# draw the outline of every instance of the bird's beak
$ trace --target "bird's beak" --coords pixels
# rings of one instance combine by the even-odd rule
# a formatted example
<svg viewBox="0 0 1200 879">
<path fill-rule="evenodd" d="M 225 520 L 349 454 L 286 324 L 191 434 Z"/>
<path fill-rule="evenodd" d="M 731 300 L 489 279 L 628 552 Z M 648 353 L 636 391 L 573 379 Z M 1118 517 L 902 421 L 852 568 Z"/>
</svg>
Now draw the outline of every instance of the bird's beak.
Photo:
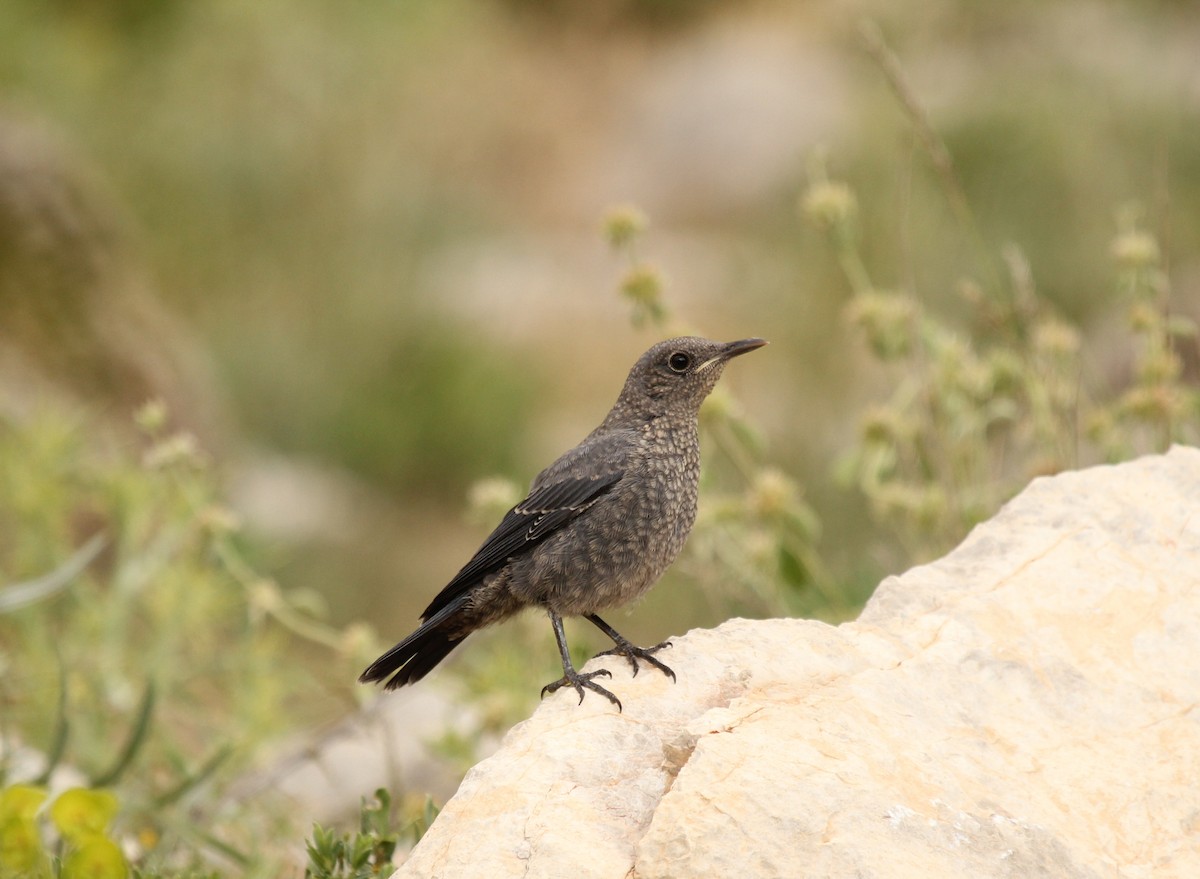
<svg viewBox="0 0 1200 879">
<path fill-rule="evenodd" d="M 762 347 L 768 344 L 766 340 L 759 338 L 749 338 L 741 340 L 730 342 L 725 345 L 721 355 L 721 359 L 726 360 L 744 354 Z"/>
<path fill-rule="evenodd" d="M 734 357 L 755 350 L 768 344 L 766 340 L 758 338 L 751 338 L 742 340 L 726 343 L 720 352 L 698 366 L 695 372 L 700 372 L 718 363 L 723 363 Z"/>
</svg>

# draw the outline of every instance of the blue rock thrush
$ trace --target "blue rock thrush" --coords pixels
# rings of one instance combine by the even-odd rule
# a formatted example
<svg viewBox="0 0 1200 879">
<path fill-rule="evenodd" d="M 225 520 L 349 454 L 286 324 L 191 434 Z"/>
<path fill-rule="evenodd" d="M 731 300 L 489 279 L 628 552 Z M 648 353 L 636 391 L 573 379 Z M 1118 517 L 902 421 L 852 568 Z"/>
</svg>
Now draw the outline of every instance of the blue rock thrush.
<svg viewBox="0 0 1200 879">
<path fill-rule="evenodd" d="M 585 689 L 600 694 L 621 709 L 620 700 L 593 679 L 611 674 L 605 669 L 579 674 L 571 662 L 562 622 L 563 616 L 583 616 L 613 640 L 615 647 L 599 655 L 624 655 L 637 675 L 640 659 L 675 680 L 674 672 L 653 655 L 670 642 L 643 649 L 631 644 L 596 614 L 634 600 L 651 588 L 678 555 L 695 520 L 700 466 L 697 413 L 730 359 L 767 344 L 756 338 L 724 343 L 684 336 L 658 343 L 641 356 L 630 372 L 618 400 L 599 427 L 535 478 L 527 497 L 510 510 L 472 558 L 425 609 L 420 627 L 374 662 L 360 677 L 360 682 L 386 681 L 387 690 L 419 681 L 473 631 L 512 616 L 525 607 L 543 608 L 550 617 L 562 661 L 564 676 L 543 688 L 542 695 L 570 684 L 583 700 Z"/>
</svg>

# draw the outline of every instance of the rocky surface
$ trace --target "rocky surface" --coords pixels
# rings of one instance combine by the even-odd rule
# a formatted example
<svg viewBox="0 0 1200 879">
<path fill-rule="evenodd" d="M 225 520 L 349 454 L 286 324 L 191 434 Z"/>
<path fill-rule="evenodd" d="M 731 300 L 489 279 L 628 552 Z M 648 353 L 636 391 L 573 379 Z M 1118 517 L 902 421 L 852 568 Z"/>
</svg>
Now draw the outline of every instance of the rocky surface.
<svg viewBox="0 0 1200 879">
<path fill-rule="evenodd" d="M 397 876 L 408 877 L 772 877 L 1197 877 L 1200 868 L 1200 449 L 1174 448 L 1170 454 L 1038 480 L 946 558 L 884 581 L 858 621 L 835 627 L 804 620 L 736 621 L 676 639 L 668 657 L 679 683 L 650 672 L 633 679 L 620 662 L 604 662 L 626 710 L 620 715 L 604 700 L 557 693 L 510 733 L 499 751 L 473 769 Z"/>
</svg>

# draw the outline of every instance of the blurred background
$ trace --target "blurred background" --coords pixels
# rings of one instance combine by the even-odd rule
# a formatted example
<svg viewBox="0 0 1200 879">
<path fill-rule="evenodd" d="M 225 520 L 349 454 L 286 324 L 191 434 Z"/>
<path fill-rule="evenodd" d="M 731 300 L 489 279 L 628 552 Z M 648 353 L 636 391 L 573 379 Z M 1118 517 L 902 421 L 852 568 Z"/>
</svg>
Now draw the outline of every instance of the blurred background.
<svg viewBox="0 0 1200 879">
<path fill-rule="evenodd" d="M 633 615 L 614 623 L 635 640 L 654 640 L 731 616 L 796 612 L 836 620 L 851 616 L 881 577 L 925 557 L 881 524 L 846 468 L 866 411 L 897 383 L 844 316 L 854 288 L 824 229 L 804 216 L 803 198 L 827 175 L 853 187 L 856 249 L 880 288 L 909 291 L 924 311 L 976 335 L 962 280 L 1000 288 L 1026 268 L 1039 301 L 1082 339 L 1076 384 L 1102 393 L 1129 380 L 1137 353 L 1121 340 L 1124 311 L 1112 244 L 1133 223 L 1151 237 L 1172 315 L 1200 317 L 1200 5 L 1182 0 L 899 4 L 867 0 L 613 0 L 408 0 L 401 2 L 107 0 L 6 0 L 0 7 L 0 404 L 11 436 L 59 412 L 75 454 L 108 460 L 140 442 L 132 417 L 148 399 L 164 400 L 167 424 L 193 433 L 220 502 L 242 525 L 236 547 L 246 562 L 334 629 L 371 620 L 354 659 L 409 632 L 421 608 L 469 556 L 493 524 L 489 505 L 579 440 L 607 411 L 635 357 L 669 331 L 729 339 L 761 334 L 772 346 L 728 371 L 719 405 L 736 430 L 709 432 L 711 497 L 745 489 L 786 494 L 804 540 L 775 559 L 801 599 L 778 602 L 734 585 L 693 594 L 686 559 Z M 32 578 L 121 516 L 95 502 L 44 526 L 58 541 L 36 546 L 20 536 L 41 502 L 32 488 L 25 513 L 5 517 L 3 580 Z M 627 272 L 651 264 L 670 317 L 634 323 Z M 602 228 L 612 206 L 632 203 L 649 222 L 632 247 L 613 249 Z M 923 121 L 953 159 L 953 187 L 920 129 Z M 29 470 L 29 443 L 6 444 L 10 471 Z M 1182 378 L 1194 380 L 1194 345 L 1180 345 Z M 543 679 L 518 664 L 521 686 L 535 694 Z M 903 69 L 902 87 L 889 78 L 888 58 Z"/>
</svg>

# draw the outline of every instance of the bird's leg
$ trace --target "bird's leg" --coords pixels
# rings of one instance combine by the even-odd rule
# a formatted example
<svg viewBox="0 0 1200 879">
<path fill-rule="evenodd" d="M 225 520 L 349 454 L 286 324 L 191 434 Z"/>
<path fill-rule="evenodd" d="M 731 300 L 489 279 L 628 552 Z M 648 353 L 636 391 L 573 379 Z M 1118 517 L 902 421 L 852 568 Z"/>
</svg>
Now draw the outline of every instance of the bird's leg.
<svg viewBox="0 0 1200 879">
<path fill-rule="evenodd" d="M 660 670 L 674 682 L 677 676 L 670 668 L 656 658 L 652 654 L 660 650 L 671 646 L 671 641 L 665 641 L 655 646 L 647 648 L 637 647 L 622 636 L 613 628 L 595 614 L 587 614 L 586 618 L 613 640 L 616 646 L 611 649 L 597 654 L 597 656 L 610 655 L 617 655 L 626 657 L 632 666 L 633 676 L 637 675 L 639 668 L 637 660 L 641 659 Z"/>
<path fill-rule="evenodd" d="M 622 704 L 615 695 L 592 680 L 592 678 L 599 676 L 611 677 L 611 673 L 604 669 L 582 674 L 576 671 L 571 661 L 567 644 L 561 616 L 552 610 L 548 610 L 561 656 L 564 674 L 562 678 L 543 687 L 541 693 L 543 697 L 548 693 L 552 693 L 569 684 L 578 692 L 581 705 L 583 700 L 585 688 L 603 696 L 616 705 L 619 711 L 623 711 Z"/>
</svg>

